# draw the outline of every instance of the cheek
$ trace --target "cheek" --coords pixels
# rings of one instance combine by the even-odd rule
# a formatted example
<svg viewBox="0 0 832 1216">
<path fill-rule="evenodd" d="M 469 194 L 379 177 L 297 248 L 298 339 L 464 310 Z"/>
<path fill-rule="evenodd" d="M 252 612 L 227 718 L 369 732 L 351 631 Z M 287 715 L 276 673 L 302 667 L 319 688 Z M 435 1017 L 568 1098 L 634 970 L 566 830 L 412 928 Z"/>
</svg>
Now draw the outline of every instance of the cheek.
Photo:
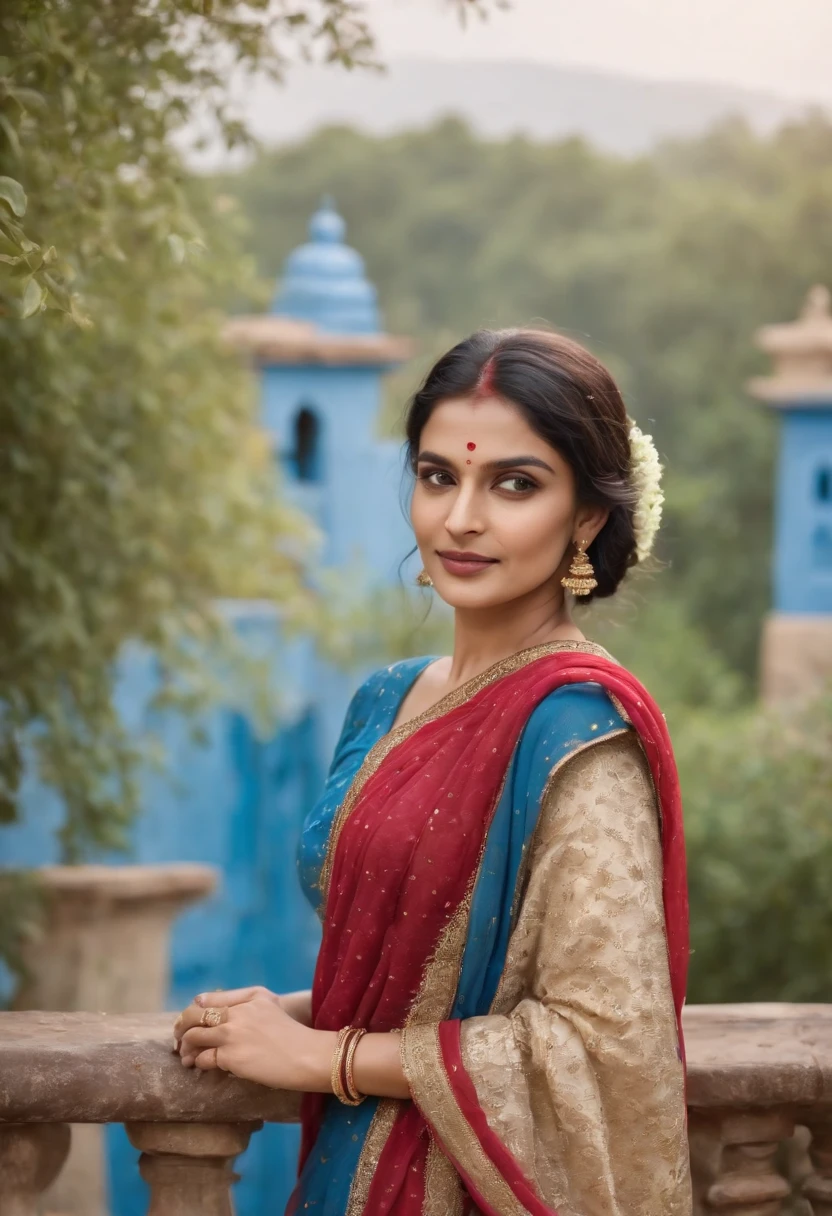
<svg viewBox="0 0 832 1216">
<path fill-rule="evenodd" d="M 517 557 L 534 567 L 549 566 L 558 561 L 570 537 L 571 519 L 557 502 L 547 495 L 545 500 L 541 497 L 524 504 L 525 509 L 505 512 L 500 526 L 501 540 L 509 557 Z"/>
<path fill-rule="evenodd" d="M 413 492 L 410 509 L 410 520 L 417 540 L 428 533 L 434 525 L 437 514 L 437 505 L 436 500 L 431 498 L 417 482 Z"/>
</svg>

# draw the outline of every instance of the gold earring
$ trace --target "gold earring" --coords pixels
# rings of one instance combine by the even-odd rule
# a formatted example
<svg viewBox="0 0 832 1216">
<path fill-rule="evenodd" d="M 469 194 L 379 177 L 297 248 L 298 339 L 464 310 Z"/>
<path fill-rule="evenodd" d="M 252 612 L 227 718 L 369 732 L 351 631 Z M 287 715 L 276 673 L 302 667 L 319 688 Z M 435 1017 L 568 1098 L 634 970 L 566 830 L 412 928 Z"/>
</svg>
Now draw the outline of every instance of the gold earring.
<svg viewBox="0 0 832 1216">
<path fill-rule="evenodd" d="M 425 569 L 422 569 L 416 577 L 416 584 L 421 587 L 433 587 L 433 581 Z"/>
<path fill-rule="evenodd" d="M 579 541 L 577 545 L 577 552 L 573 558 L 568 575 L 561 579 L 561 585 L 571 591 L 577 596 L 584 596 L 589 594 L 598 584 L 594 576 L 594 570 L 592 564 L 585 551 L 587 545 L 587 541 Z"/>
</svg>

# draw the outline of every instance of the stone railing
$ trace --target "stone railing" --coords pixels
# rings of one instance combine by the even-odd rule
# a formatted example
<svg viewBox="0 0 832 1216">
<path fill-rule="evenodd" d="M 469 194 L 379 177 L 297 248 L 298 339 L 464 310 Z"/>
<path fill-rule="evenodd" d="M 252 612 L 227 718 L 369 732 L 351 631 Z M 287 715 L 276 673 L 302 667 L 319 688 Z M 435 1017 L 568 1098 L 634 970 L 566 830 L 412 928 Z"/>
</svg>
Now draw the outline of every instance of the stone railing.
<svg viewBox="0 0 832 1216">
<path fill-rule="evenodd" d="M 0 1013 L 0 1216 L 36 1216 L 38 1198 L 59 1172 L 69 1150 L 69 1123 L 124 1122 L 134 1145 L 142 1152 L 139 1169 L 150 1187 L 150 1216 L 231 1216 L 232 1163 L 264 1121 L 294 1122 L 298 1115 L 298 1096 L 273 1091 L 218 1073 L 199 1074 L 183 1070 L 171 1049 L 172 1015 L 120 1015 Z M 695 1006 L 686 1010 L 689 1124 L 697 1213 L 729 1213 L 733 1216 L 775 1216 L 779 1213 L 832 1216 L 832 1005 Z"/>
</svg>

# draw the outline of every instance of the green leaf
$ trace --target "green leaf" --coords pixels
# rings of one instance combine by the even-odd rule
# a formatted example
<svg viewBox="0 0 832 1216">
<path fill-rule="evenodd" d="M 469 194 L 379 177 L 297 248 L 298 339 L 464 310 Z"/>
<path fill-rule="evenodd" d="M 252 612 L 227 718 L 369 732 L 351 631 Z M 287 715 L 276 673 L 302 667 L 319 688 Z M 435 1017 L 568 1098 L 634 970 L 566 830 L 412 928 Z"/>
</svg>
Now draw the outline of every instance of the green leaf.
<svg viewBox="0 0 832 1216">
<path fill-rule="evenodd" d="M 41 309 L 44 301 L 44 293 L 43 289 L 36 279 L 32 278 L 28 283 L 25 290 L 21 307 L 21 317 L 24 319 L 28 318 Z"/>
<path fill-rule="evenodd" d="M 19 157 L 21 153 L 21 149 L 19 137 L 16 130 L 4 114 L 0 113 L 0 128 L 5 134 L 14 155 Z"/>
<path fill-rule="evenodd" d="M 33 89 L 25 87 L 14 87 L 11 91 L 11 95 L 17 103 L 24 107 L 28 106 L 37 110 L 43 110 L 46 106 L 45 96 Z"/>
<path fill-rule="evenodd" d="M 14 215 L 21 217 L 25 214 L 27 206 L 27 200 L 25 192 L 19 182 L 12 178 L 0 175 L 0 199 L 6 203 Z"/>
<path fill-rule="evenodd" d="M 176 264 L 180 264 L 184 262 L 185 258 L 185 243 L 182 237 L 173 233 L 168 235 L 167 242 L 173 259 Z"/>
</svg>

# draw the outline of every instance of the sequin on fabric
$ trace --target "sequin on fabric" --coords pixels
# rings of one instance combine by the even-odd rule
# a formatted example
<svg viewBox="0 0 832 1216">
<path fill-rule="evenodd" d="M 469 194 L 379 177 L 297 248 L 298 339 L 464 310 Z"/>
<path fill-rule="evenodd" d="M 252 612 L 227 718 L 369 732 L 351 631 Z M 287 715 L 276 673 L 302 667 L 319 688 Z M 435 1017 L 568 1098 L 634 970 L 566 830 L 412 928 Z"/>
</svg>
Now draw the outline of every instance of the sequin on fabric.
<svg viewBox="0 0 832 1216">
<path fill-rule="evenodd" d="M 412 735 L 422 726 L 440 717 L 461 705 L 498 680 L 547 655 L 571 652 L 594 654 L 607 659 L 611 657 L 603 647 L 590 642 L 562 641 L 529 648 L 501 660 L 448 694 L 426 711 L 390 731 L 380 739 L 370 751 L 355 777 L 333 821 L 319 882 L 324 905 L 327 899 L 334 855 L 343 826 L 355 805 L 367 780 L 375 773 L 383 761 L 396 746 Z"/>
</svg>

